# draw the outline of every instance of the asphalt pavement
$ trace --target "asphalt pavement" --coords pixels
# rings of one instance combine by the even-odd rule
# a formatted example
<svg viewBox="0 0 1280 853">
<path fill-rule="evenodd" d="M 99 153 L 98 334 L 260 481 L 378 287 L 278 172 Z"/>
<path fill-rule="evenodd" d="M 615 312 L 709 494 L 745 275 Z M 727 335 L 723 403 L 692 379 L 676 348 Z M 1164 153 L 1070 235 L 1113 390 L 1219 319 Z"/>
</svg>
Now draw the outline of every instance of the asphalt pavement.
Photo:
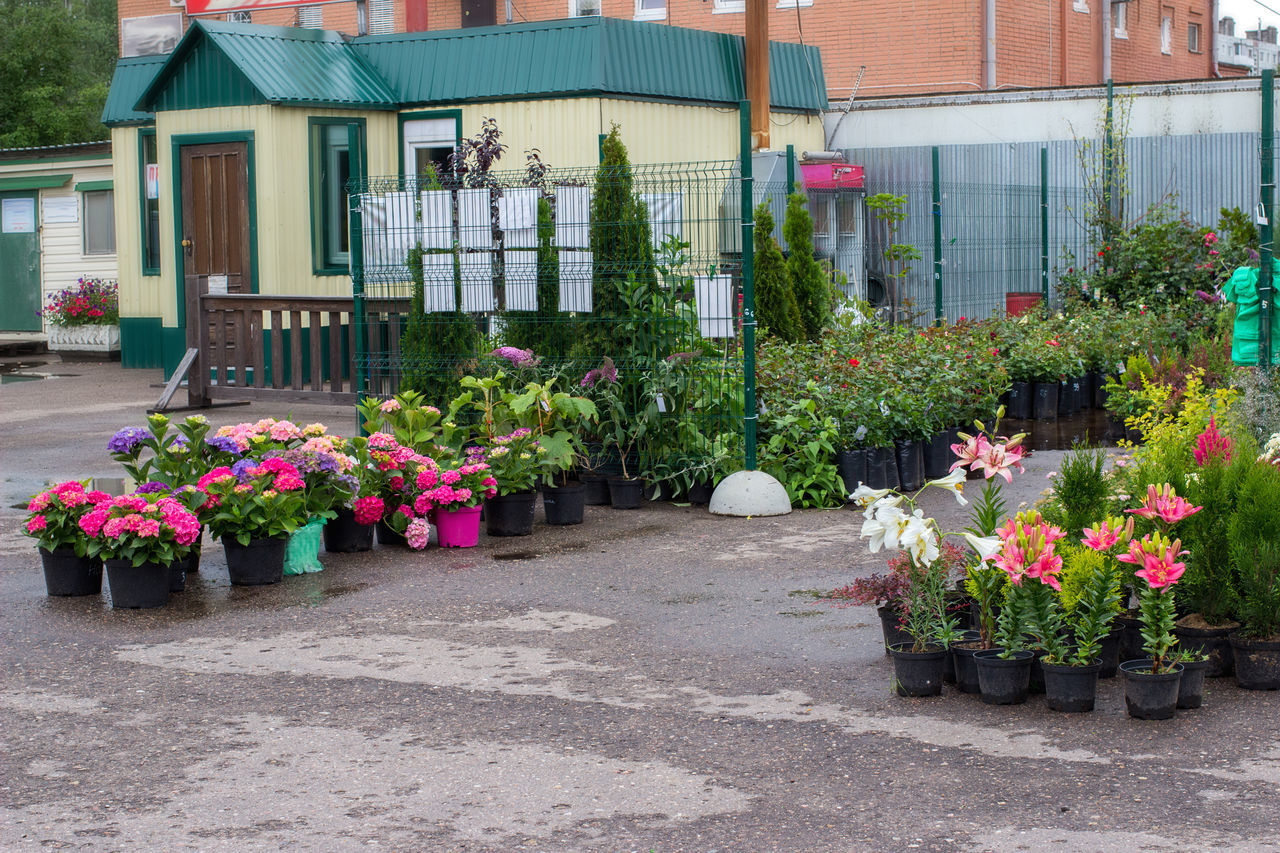
<svg viewBox="0 0 1280 853">
<path fill-rule="evenodd" d="M 1280 849 L 1279 694 L 1240 691 L 1231 679 L 1209 680 L 1204 707 L 1158 723 L 1128 719 L 1120 680 L 1103 681 L 1095 713 L 1055 714 L 1036 696 L 1023 706 L 995 708 L 948 688 L 940 699 L 894 697 L 876 613 L 869 607 L 834 609 L 809 596 L 882 567 L 858 536 L 860 515 L 847 511 L 802 511 L 775 518 L 719 518 L 701 508 L 654 503 L 632 513 L 591 506 L 582 526 L 555 529 L 539 522 L 532 537 L 482 540 L 474 550 L 412 552 L 379 546 L 364 555 L 320 555 L 325 571 L 262 588 L 230 587 L 219 545 L 207 540 L 200 571 L 159 611 L 112 611 L 108 597 L 49 599 L 32 542 L 18 533 L 25 498 L 49 480 L 121 474 L 104 450 L 115 429 L 140 422 L 159 394 L 160 372 L 24 357 L 26 378 L 0 385 L 0 846 L 7 850 L 785 851 L 1256 851 Z M 256 404 L 208 411 L 215 424 L 286 415 L 350 432 L 356 424 L 352 409 Z M 1036 499 L 1062 454 L 1039 451 L 1009 491 L 1012 506 Z M 923 505 L 951 528 L 963 525 L 963 510 L 943 493 Z M 12 359 L 0 362 L 0 378 L 14 375 Z"/>
</svg>

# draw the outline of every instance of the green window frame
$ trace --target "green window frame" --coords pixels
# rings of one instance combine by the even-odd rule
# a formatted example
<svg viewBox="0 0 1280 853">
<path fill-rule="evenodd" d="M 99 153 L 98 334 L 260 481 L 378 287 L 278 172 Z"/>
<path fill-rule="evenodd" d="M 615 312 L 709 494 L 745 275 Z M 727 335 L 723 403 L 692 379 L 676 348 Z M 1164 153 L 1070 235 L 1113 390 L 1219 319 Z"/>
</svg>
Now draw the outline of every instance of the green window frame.
<svg viewBox="0 0 1280 853">
<path fill-rule="evenodd" d="M 317 275 L 345 275 L 349 273 L 350 260 L 348 202 L 348 181 L 362 181 L 367 173 L 366 146 L 366 123 L 364 118 L 310 117 L 308 125 L 309 146 L 310 200 L 313 272 Z"/>
<path fill-rule="evenodd" d="M 146 174 L 148 164 L 158 164 L 158 142 L 155 127 L 139 129 L 138 136 L 140 234 L 140 262 L 143 276 L 160 276 L 161 252 L 159 197 L 160 185 L 158 178 L 154 188 L 154 197 L 149 198 Z"/>
</svg>

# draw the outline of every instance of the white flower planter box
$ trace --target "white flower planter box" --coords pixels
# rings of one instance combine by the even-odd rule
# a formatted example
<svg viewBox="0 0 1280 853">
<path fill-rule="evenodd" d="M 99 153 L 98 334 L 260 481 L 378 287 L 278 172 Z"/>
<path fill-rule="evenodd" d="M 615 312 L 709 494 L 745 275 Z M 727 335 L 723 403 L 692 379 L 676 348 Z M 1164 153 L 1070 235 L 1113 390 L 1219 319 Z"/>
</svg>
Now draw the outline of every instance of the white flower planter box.
<svg viewBox="0 0 1280 853">
<path fill-rule="evenodd" d="M 82 326 L 53 326 L 49 328 L 47 344 L 50 351 L 92 354 L 109 357 L 120 350 L 120 330 L 118 325 L 86 325 Z"/>
</svg>

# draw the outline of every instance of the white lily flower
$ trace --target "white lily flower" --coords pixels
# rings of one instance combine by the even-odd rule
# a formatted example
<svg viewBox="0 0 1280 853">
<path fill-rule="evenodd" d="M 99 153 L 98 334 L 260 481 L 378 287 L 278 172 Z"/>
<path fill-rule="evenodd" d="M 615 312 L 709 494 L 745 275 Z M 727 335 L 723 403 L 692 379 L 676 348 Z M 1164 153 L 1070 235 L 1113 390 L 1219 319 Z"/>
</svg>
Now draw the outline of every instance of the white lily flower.
<svg viewBox="0 0 1280 853">
<path fill-rule="evenodd" d="M 952 491 L 960 505 L 967 505 L 968 501 L 963 495 L 963 490 L 967 477 L 966 471 L 962 468 L 957 468 L 942 478 L 930 481 L 925 485 L 940 487 Z"/>
<path fill-rule="evenodd" d="M 1002 542 L 999 537 L 979 537 L 971 533 L 965 532 L 964 537 L 968 543 L 977 553 L 983 563 L 995 557 L 1001 550 Z"/>
<path fill-rule="evenodd" d="M 874 489 L 861 482 L 850 496 L 849 494 L 849 500 L 863 507 L 868 507 L 873 503 L 889 494 L 890 490 L 886 488 L 882 489 Z"/>
<path fill-rule="evenodd" d="M 905 513 L 894 504 L 888 504 L 877 508 L 873 515 L 866 515 L 861 534 L 862 538 L 870 538 L 869 549 L 872 553 L 878 552 L 882 547 L 888 550 L 897 550 L 899 546 L 899 535 L 902 519 L 906 518 Z"/>
<path fill-rule="evenodd" d="M 903 501 L 903 496 L 891 493 L 879 498 L 867 506 L 863 513 L 865 519 L 870 519 L 883 509 L 888 509 L 897 507 Z"/>
<path fill-rule="evenodd" d="M 918 564 L 928 567 L 939 555 L 939 546 L 933 520 L 924 518 L 922 510 L 916 509 L 910 517 L 904 513 L 899 523 L 900 531 L 898 538 L 900 546 L 909 551 Z"/>
</svg>

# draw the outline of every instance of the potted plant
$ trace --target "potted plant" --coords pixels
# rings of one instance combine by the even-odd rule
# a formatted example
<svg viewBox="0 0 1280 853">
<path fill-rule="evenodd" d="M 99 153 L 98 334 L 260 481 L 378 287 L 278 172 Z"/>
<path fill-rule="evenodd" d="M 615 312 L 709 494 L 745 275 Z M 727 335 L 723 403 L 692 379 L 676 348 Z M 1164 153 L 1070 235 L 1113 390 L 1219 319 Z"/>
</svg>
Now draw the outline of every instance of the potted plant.
<svg viewBox="0 0 1280 853">
<path fill-rule="evenodd" d="M 555 379 L 543 383 L 529 382 L 522 391 L 512 397 L 509 405 L 517 417 L 532 430 L 538 449 L 536 460 L 543 493 L 545 518 L 548 524 L 557 525 L 580 524 L 584 518 L 585 486 L 576 476 L 585 452 L 582 431 L 598 419 L 598 409 L 591 399 L 555 390 Z"/>
<path fill-rule="evenodd" d="M 474 547 L 478 542 L 481 502 L 497 495 L 497 483 L 480 448 L 473 448 L 466 456 L 449 460 L 440 467 L 437 480 L 433 482 L 433 473 L 428 470 L 421 473 L 414 481 L 422 496 L 435 508 L 438 542 L 441 547 Z"/>
<path fill-rule="evenodd" d="M 1280 689 L 1280 521 L 1274 513 L 1280 512 L 1280 472 L 1274 465 L 1261 463 L 1254 466 L 1245 477 L 1241 489 L 1242 498 L 1230 526 L 1231 553 L 1239 585 L 1239 598 L 1235 613 L 1241 626 L 1231 635 L 1237 684 L 1244 689 Z"/>
<path fill-rule="evenodd" d="M 323 538 L 326 551 L 333 553 L 352 553 L 372 550 L 375 527 L 382 519 L 385 511 L 385 503 L 379 494 L 383 479 L 369 453 L 367 437 L 359 436 L 344 441 L 342 447 L 348 477 L 339 481 L 338 501 L 334 508 L 334 517 L 324 525 Z"/>
<path fill-rule="evenodd" d="M 200 535 L 200 523 L 194 512 L 178 498 L 166 495 L 133 493 L 101 502 L 81 520 L 81 527 L 93 538 L 96 551 L 104 558 L 113 608 L 153 608 L 167 603 L 174 571 L 183 572 L 181 565 L 175 566 Z M 192 490 L 184 493 L 194 504 L 205 498 L 200 492 Z"/>
<path fill-rule="evenodd" d="M 226 555 L 229 577 L 233 585 L 257 585 L 277 583 L 283 578 L 284 555 L 289 536 L 307 519 L 304 493 L 305 484 L 297 469 L 280 459 L 272 458 L 258 463 L 250 459 L 241 460 L 235 468 L 219 467 L 208 472 L 196 486 L 208 496 L 200 511 L 212 534 L 222 541 Z"/>
<path fill-rule="evenodd" d="M 532 534 L 534 511 L 537 494 L 535 489 L 542 466 L 540 457 L 546 453 L 529 428 L 522 427 L 509 434 L 492 437 L 485 456 L 497 493 L 485 501 L 486 533 L 495 536 L 518 536 Z"/>
<path fill-rule="evenodd" d="M 1150 486 L 1144 506 L 1126 511 L 1144 518 L 1162 528 L 1129 543 L 1128 551 L 1116 559 L 1141 567 L 1133 574 L 1143 582 L 1138 587 L 1139 615 L 1144 650 L 1150 657 L 1125 662 L 1120 665 L 1126 676 L 1126 705 L 1130 716 L 1141 719 L 1158 720 L 1171 718 L 1175 711 L 1182 665 L 1167 658 L 1177 641 L 1173 633 L 1175 618 L 1174 587 L 1185 571 L 1185 565 L 1178 558 L 1186 554 L 1179 540 L 1171 540 L 1167 534 L 1169 528 L 1200 510 L 1181 498 L 1168 483 L 1160 487 Z"/>
<path fill-rule="evenodd" d="M 347 456 L 335 452 L 340 440 L 326 436 L 310 446 L 302 446 L 284 450 L 271 450 L 264 454 L 264 459 L 280 459 L 292 466 L 303 479 L 302 500 L 306 521 L 289 537 L 283 571 L 286 576 L 321 571 L 323 567 L 318 560 L 318 556 L 324 529 L 327 521 L 336 517 L 336 508 L 342 504 L 346 496 L 359 489 L 358 481 L 352 473 L 353 465 Z"/>
<path fill-rule="evenodd" d="M 582 386 L 591 388 L 600 413 L 600 433 L 604 447 L 616 453 L 621 466 L 621 476 L 609 478 L 611 505 L 617 509 L 634 509 L 639 507 L 643 496 L 643 481 L 628 471 L 628 460 L 649 431 L 650 409 L 656 414 L 656 404 L 652 402 L 631 407 L 622 399 L 623 387 L 612 359 L 605 357 L 600 367 L 591 370 L 583 377 Z"/>
<path fill-rule="evenodd" d="M 110 496 L 100 490 L 86 491 L 84 482 L 67 481 L 34 495 L 28 504 L 22 532 L 36 540 L 41 557 L 47 592 L 51 596 L 75 596 L 100 594 L 102 580 L 102 561 L 88 534 L 81 525 L 81 520 L 102 503 L 110 500 Z"/>
<path fill-rule="evenodd" d="M 100 357 L 118 356 L 120 345 L 118 298 L 118 287 L 115 281 L 82 276 L 75 285 L 58 291 L 49 297 L 48 303 L 40 313 L 49 323 L 47 346 L 52 352 L 84 354 Z"/>
</svg>

